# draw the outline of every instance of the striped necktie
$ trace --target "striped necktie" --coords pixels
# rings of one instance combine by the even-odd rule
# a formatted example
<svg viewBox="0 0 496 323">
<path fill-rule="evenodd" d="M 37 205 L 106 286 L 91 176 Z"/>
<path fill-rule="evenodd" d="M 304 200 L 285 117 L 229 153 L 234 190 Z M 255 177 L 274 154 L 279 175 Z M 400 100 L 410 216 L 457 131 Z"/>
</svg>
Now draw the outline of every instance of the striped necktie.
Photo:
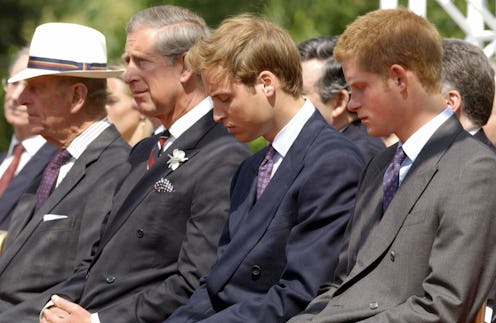
<svg viewBox="0 0 496 323">
<path fill-rule="evenodd" d="M 147 165 L 147 169 L 150 169 L 158 158 L 159 158 L 163 150 L 164 143 L 165 143 L 170 136 L 170 135 L 169 131 L 165 130 L 167 131 L 162 132 L 159 137 L 157 142 L 154 146 L 150 152 L 150 153 Z"/>
</svg>

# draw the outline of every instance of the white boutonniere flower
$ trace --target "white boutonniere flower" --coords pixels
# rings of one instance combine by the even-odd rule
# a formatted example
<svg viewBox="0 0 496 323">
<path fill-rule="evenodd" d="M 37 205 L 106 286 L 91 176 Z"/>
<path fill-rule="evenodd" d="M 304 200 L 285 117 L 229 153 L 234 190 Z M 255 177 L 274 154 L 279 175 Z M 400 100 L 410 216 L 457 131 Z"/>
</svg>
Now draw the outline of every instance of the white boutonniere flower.
<svg viewBox="0 0 496 323">
<path fill-rule="evenodd" d="M 170 158 L 167 162 L 169 169 L 170 167 L 173 171 L 177 169 L 181 163 L 182 163 L 188 160 L 187 156 L 186 158 L 185 156 L 185 152 L 181 150 L 177 149 L 174 149 L 173 152 L 172 156 L 170 155 L 168 155 Z"/>
</svg>

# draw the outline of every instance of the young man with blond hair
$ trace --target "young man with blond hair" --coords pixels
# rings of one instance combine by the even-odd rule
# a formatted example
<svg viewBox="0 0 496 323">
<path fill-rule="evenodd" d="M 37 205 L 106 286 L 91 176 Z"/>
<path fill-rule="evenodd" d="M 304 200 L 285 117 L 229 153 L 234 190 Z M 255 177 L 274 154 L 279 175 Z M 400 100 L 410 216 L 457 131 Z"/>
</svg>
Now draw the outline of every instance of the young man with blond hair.
<svg viewBox="0 0 496 323">
<path fill-rule="evenodd" d="M 312 301 L 303 314 L 293 318 L 290 323 L 305 322 L 471 322 L 487 295 L 496 274 L 496 254 L 492 251 L 496 236 L 495 199 L 485 196 L 496 189 L 496 158 L 493 152 L 479 143 L 463 129 L 441 92 L 441 76 L 442 42 L 436 29 L 423 18 L 403 9 L 376 10 L 356 19 L 343 33 L 335 48 L 335 56 L 341 63 L 352 94 L 349 108 L 358 114 L 372 136 L 384 136 L 394 132 L 400 142 L 378 155 L 368 164 L 360 184 L 353 216 L 348 227 L 349 239 L 340 256 L 334 280 L 327 284 L 327 289 Z"/>
<path fill-rule="evenodd" d="M 221 123 L 239 140 L 245 142 L 263 136 L 270 144 L 241 165 L 232 183 L 230 215 L 220 240 L 217 261 L 211 272 L 186 305 L 175 312 L 166 322 L 283 322 L 303 309 L 316 293 L 320 284 L 331 278 L 344 237 L 344 230 L 353 206 L 357 183 L 364 163 L 360 153 L 354 144 L 328 125 L 310 101 L 302 96 L 302 75 L 298 50 L 290 35 L 280 27 L 264 19 L 244 15 L 225 20 L 211 37 L 199 42 L 187 56 L 190 65 L 200 71 L 214 103 L 214 119 Z"/>
</svg>

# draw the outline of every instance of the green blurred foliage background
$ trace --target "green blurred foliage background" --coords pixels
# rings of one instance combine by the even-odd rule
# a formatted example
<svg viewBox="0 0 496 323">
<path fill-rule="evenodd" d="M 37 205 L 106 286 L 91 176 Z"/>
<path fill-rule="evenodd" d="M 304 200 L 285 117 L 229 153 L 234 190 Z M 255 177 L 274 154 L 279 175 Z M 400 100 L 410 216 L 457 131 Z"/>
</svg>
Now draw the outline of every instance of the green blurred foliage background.
<svg viewBox="0 0 496 323">
<path fill-rule="evenodd" d="M 150 6 L 166 4 L 178 5 L 189 8 L 205 18 L 210 27 L 215 28 L 224 18 L 241 13 L 250 12 L 268 17 L 288 30 L 297 42 L 310 38 L 326 34 L 340 34 L 348 24 L 358 16 L 372 10 L 379 8 L 379 0 L 268 0 L 166 0 L 162 1 L 150 0 L 91 0 L 79 1 L 57 0 L 1 0 L 0 7 L 0 73 L 3 78 L 7 77 L 9 60 L 20 47 L 28 46 L 35 27 L 43 22 L 58 21 L 84 24 L 102 31 L 107 37 L 109 62 L 118 59 L 122 53 L 125 42 L 125 26 L 129 18 L 136 12 Z M 427 18 L 438 27 L 442 36 L 463 38 L 464 34 L 434 0 L 428 0 Z M 8 147 L 12 130 L 3 117 L 3 112 L 0 121 L 0 152 Z M 464 0 L 453 1 L 464 14 L 467 5 Z M 263 140 L 258 140 L 251 144 L 254 151 L 264 145 Z M 407 6 L 408 0 L 399 0 L 400 5 Z M 489 9 L 494 13 L 494 3 L 489 3 Z M 3 103 L 3 90 L 0 99 Z"/>
</svg>

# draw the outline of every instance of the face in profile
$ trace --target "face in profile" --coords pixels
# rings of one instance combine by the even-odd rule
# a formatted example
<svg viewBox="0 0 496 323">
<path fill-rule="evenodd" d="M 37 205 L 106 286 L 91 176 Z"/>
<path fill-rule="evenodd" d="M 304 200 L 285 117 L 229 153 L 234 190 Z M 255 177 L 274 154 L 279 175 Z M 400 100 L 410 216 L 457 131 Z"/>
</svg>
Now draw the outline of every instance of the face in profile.
<svg viewBox="0 0 496 323">
<path fill-rule="evenodd" d="M 73 85 L 64 81 L 62 77 L 51 75 L 44 75 L 25 80 L 25 86 L 19 97 L 19 103 L 27 106 L 27 110 L 29 115 L 29 122 L 34 134 L 41 134 L 44 138 L 53 143 L 58 143 L 60 139 L 67 138 L 67 133 L 71 130 L 67 127 L 67 123 L 71 116 L 70 105 L 72 101 L 72 89 Z"/>
<path fill-rule="evenodd" d="M 324 63 L 322 60 L 314 59 L 303 61 L 301 63 L 302 68 L 303 84 L 303 92 L 304 96 L 308 98 L 320 112 L 325 119 L 329 124 L 334 125 L 333 112 L 337 105 L 337 100 L 333 98 L 326 103 L 322 101 L 322 98 L 317 88 L 317 84 L 322 73 L 324 67 Z"/>
<path fill-rule="evenodd" d="M 144 118 L 140 112 L 136 109 L 136 104 L 128 87 L 123 81 L 117 78 L 109 78 L 107 81 L 107 86 L 109 94 L 109 101 L 106 106 L 107 113 L 109 121 L 115 125 L 117 129 L 125 138 L 127 134 L 133 133 L 140 122 Z"/>
<path fill-rule="evenodd" d="M 396 133 L 396 128 L 404 126 L 400 123 L 406 118 L 402 115 L 402 110 L 398 108 L 400 100 L 397 100 L 397 93 L 389 86 L 390 80 L 385 81 L 380 75 L 367 71 L 360 67 L 358 63 L 352 60 L 344 60 L 342 63 L 344 73 L 352 94 L 348 105 L 348 109 L 353 112 L 357 113 L 358 117 L 367 128 L 369 135 L 376 137 L 380 137 L 387 136 L 392 133 Z"/>
<path fill-rule="evenodd" d="M 206 88 L 214 103 L 214 120 L 217 122 L 222 122 L 227 130 L 241 142 L 248 142 L 255 139 L 260 136 L 266 136 L 274 127 L 272 123 L 272 115 L 273 109 L 267 106 L 267 99 L 263 92 L 263 84 L 257 84 L 252 88 L 240 83 L 231 82 L 227 79 L 219 80 L 216 73 L 205 71 L 202 75 Z"/>
<path fill-rule="evenodd" d="M 182 89 L 181 80 L 182 65 L 178 62 L 171 64 L 166 57 L 162 56 L 156 47 L 157 34 L 158 30 L 151 28 L 143 28 L 130 33 L 127 38 L 124 58 L 127 64 L 126 71 L 124 74 L 124 81 L 128 84 L 139 111 L 150 117 L 156 117 L 160 119 L 168 119 L 172 113 L 176 103 L 176 99 Z"/>
<path fill-rule="evenodd" d="M 8 83 L 4 85 L 5 89 L 4 106 L 4 114 L 6 119 L 8 123 L 16 127 L 28 127 L 29 125 L 28 115 L 27 111 L 27 107 L 19 103 L 19 95 L 23 90 L 25 85 L 25 81 L 20 81 L 13 83 Z M 28 58 L 28 54 L 22 56 L 17 60 L 12 69 L 12 76 L 18 73 L 26 67 Z"/>
</svg>

